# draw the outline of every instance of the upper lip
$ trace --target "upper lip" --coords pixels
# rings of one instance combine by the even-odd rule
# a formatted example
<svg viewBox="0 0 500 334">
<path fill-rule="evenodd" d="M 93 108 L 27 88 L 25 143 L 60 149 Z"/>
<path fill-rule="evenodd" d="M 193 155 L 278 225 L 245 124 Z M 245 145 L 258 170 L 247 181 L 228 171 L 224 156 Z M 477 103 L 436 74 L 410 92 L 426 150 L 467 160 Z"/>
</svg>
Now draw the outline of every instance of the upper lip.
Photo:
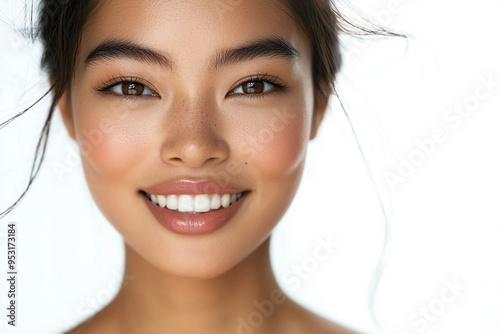
<svg viewBox="0 0 500 334">
<path fill-rule="evenodd" d="M 198 180 L 188 179 L 182 179 L 155 185 L 141 189 L 150 194 L 160 195 L 181 194 L 191 195 L 204 194 L 230 194 L 243 192 L 246 190 L 236 184 L 223 182 L 212 179 L 202 179 Z"/>
</svg>

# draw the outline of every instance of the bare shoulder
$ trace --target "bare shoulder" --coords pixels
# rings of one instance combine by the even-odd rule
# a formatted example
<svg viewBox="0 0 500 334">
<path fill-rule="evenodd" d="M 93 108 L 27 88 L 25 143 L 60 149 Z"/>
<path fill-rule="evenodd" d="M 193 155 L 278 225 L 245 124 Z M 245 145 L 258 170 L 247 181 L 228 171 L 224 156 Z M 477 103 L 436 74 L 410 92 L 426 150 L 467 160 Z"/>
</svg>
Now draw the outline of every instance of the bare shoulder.
<svg viewBox="0 0 500 334">
<path fill-rule="evenodd" d="M 313 315 L 312 317 L 317 325 L 315 331 L 311 331 L 311 333 L 324 334 L 361 334 L 361 333 L 324 318 L 317 315 Z"/>
<path fill-rule="evenodd" d="M 286 332 L 296 334 L 363 334 L 359 332 L 334 322 L 319 315 L 294 302 L 291 302 L 290 308 L 292 316 L 289 319 L 286 326 Z"/>
<path fill-rule="evenodd" d="M 103 309 L 96 314 L 82 322 L 76 326 L 64 333 L 65 334 L 120 334 L 120 329 L 115 325 L 119 322 L 116 321 L 117 313 L 109 305 Z"/>
<path fill-rule="evenodd" d="M 71 329 L 65 332 L 64 334 L 98 334 L 102 333 L 111 334 L 120 333 L 115 329 L 104 322 L 97 320 L 93 317 L 82 322 Z"/>
</svg>

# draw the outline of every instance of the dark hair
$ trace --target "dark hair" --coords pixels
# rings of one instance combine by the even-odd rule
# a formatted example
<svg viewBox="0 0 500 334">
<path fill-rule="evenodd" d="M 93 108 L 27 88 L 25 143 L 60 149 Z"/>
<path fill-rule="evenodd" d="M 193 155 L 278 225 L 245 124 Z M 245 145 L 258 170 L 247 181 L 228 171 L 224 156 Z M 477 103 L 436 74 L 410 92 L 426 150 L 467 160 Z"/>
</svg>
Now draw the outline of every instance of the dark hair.
<svg viewBox="0 0 500 334">
<path fill-rule="evenodd" d="M 32 37 L 39 37 L 43 45 L 43 53 L 41 63 L 43 69 L 48 73 L 50 81 L 50 88 L 42 97 L 30 106 L 13 117 L 0 124 L 0 129 L 7 125 L 26 112 L 48 95 L 52 93 L 52 101 L 37 144 L 28 184 L 24 191 L 12 205 L 0 214 L 0 219 L 4 217 L 15 208 L 26 194 L 38 173 L 44 158 L 50 130 L 51 121 L 57 104 L 66 89 L 70 86 L 82 33 L 85 23 L 97 5 L 97 0 L 41 0 L 39 12 L 38 24 L 32 32 Z"/>
</svg>

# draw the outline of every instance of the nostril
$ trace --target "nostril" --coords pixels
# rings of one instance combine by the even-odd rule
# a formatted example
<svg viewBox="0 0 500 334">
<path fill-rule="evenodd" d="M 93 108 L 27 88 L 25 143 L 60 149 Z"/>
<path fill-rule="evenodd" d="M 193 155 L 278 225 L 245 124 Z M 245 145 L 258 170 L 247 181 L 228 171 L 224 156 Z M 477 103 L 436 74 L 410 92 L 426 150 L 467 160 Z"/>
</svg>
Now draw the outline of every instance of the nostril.
<svg viewBox="0 0 500 334">
<path fill-rule="evenodd" d="M 176 138 L 171 138 L 166 140 L 161 149 L 161 156 L 164 162 L 176 165 L 184 165 L 191 167 L 200 167 L 206 163 L 213 164 L 226 159 L 229 155 L 229 146 L 224 140 L 220 139 L 216 140 L 213 138 L 183 136 L 179 136 Z"/>
<path fill-rule="evenodd" d="M 211 157 L 207 159 L 206 162 L 210 162 L 214 161 L 221 160 L 220 158 L 216 157 Z"/>
</svg>

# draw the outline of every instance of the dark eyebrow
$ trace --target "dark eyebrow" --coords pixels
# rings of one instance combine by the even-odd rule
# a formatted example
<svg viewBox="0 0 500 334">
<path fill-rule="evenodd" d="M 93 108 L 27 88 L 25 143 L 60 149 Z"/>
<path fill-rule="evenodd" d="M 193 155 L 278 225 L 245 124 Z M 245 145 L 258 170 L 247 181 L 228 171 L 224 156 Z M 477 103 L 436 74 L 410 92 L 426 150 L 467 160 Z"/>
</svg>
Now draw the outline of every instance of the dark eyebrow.
<svg viewBox="0 0 500 334">
<path fill-rule="evenodd" d="M 214 71 L 221 67 L 237 62 L 254 59 L 260 57 L 280 57 L 292 60 L 296 59 L 299 53 L 291 44 L 278 37 L 258 40 L 235 48 L 219 51 L 211 62 L 211 67 Z M 171 68 L 173 63 L 169 57 L 159 52 L 128 41 L 110 40 L 100 44 L 90 52 L 85 61 L 86 64 L 89 65 L 100 60 L 120 58 L 127 58 L 166 66 Z"/>
<path fill-rule="evenodd" d="M 110 40 L 102 43 L 92 50 L 85 60 L 85 64 L 89 65 L 100 60 L 120 58 L 128 58 L 145 62 L 148 62 L 168 67 L 172 67 L 172 62 L 169 57 L 151 49 L 143 47 L 128 41 Z"/>
<path fill-rule="evenodd" d="M 211 64 L 211 68 L 215 70 L 223 66 L 242 61 L 251 60 L 260 57 L 280 57 L 292 60 L 296 59 L 299 53 L 293 46 L 284 40 L 278 37 L 268 38 L 255 41 L 236 48 L 224 50 L 217 53 Z"/>
</svg>

